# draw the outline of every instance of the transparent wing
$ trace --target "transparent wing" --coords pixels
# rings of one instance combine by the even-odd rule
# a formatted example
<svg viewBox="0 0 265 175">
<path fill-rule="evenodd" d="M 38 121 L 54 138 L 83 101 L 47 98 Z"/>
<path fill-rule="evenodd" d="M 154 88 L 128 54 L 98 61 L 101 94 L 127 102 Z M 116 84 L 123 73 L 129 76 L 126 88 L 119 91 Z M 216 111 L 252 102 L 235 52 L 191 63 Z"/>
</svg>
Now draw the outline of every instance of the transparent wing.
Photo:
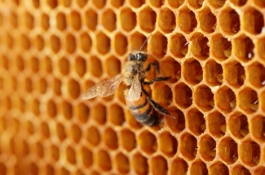
<svg viewBox="0 0 265 175">
<path fill-rule="evenodd" d="M 133 82 L 129 90 L 128 91 L 126 98 L 131 101 L 135 101 L 139 99 L 141 95 L 141 84 L 139 80 L 139 75 L 137 74 L 134 78 Z"/>
<path fill-rule="evenodd" d="M 100 83 L 93 86 L 86 91 L 82 96 L 83 99 L 89 99 L 93 98 L 97 96 L 104 97 L 109 96 L 115 93 L 115 91 L 118 87 L 120 84 L 122 80 L 122 76 L 120 74 L 110 79 L 105 80 L 101 82 Z"/>
</svg>

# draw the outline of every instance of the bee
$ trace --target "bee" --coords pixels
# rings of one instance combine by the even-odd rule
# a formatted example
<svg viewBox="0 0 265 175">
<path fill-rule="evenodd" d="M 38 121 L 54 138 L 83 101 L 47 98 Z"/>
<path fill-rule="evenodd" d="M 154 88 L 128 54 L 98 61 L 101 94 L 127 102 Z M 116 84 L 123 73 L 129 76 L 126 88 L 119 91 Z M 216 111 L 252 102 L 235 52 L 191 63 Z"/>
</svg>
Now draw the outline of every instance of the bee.
<svg viewBox="0 0 265 175">
<path fill-rule="evenodd" d="M 158 62 L 150 62 L 146 68 L 144 68 L 144 63 L 149 55 L 141 51 L 147 41 L 148 37 L 143 44 L 138 52 L 130 53 L 121 74 L 119 74 L 110 79 L 105 80 L 93 86 L 86 91 L 82 96 L 83 99 L 90 99 L 96 97 L 96 96 L 105 97 L 109 96 L 115 93 L 116 90 L 120 84 L 122 82 L 130 88 L 124 91 L 125 99 L 126 104 L 130 110 L 137 121 L 145 125 L 154 126 L 159 124 L 159 119 L 157 111 L 164 115 L 171 116 L 169 112 L 164 108 L 153 100 L 152 99 L 147 92 L 143 87 L 143 85 L 150 85 L 157 81 L 166 81 L 171 77 L 156 77 L 150 81 L 145 81 L 146 76 L 146 72 L 147 72 L 151 69 L 151 65 L 155 67 L 157 72 L 160 73 L 160 68 Z"/>
</svg>

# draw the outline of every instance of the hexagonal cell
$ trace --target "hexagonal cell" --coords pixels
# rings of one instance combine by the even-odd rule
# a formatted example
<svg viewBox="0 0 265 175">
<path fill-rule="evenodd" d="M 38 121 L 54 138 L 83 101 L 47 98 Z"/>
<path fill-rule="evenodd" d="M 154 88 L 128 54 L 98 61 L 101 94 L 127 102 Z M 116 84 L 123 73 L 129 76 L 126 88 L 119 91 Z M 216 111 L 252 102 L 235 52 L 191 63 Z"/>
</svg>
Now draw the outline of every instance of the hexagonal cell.
<svg viewBox="0 0 265 175">
<path fill-rule="evenodd" d="M 98 130 L 95 126 L 90 126 L 87 130 L 86 134 L 86 138 L 91 145 L 96 146 L 100 143 L 101 138 L 100 134 Z"/>
<path fill-rule="evenodd" d="M 23 71 L 25 66 L 25 64 L 24 61 L 25 63 L 23 56 L 22 58 L 19 54 L 15 59 L 17 69 L 20 71 Z M 7 67 L 7 64 L 6 66 L 2 65 L 4 66 L 0 65 L 3 67 Z M 2 60 L 4 60 L 4 57 L 2 57 Z"/>
<path fill-rule="evenodd" d="M 81 77 L 85 75 L 84 74 L 86 73 L 86 63 L 85 59 L 80 56 L 78 56 L 75 60 L 75 69 L 76 73 Z"/>
<path fill-rule="evenodd" d="M 232 47 L 231 43 L 228 39 L 224 38 L 221 34 L 217 34 L 213 36 L 212 35 L 211 42 L 211 52 L 215 58 L 222 60 L 226 59 L 231 55 L 231 51 Z"/>
<path fill-rule="evenodd" d="M 263 116 L 259 115 L 257 116 L 255 116 L 250 122 L 250 130 L 252 135 L 257 139 L 262 142 L 264 142 L 265 140 L 265 118 Z"/>
<path fill-rule="evenodd" d="M 263 8 L 265 7 L 265 2 L 262 0 L 254 0 L 255 4 L 260 7 L 264 7 Z"/>
<path fill-rule="evenodd" d="M 265 38 L 261 38 L 259 39 L 258 40 L 256 46 L 258 56 L 263 60 L 265 60 Z"/>
<path fill-rule="evenodd" d="M 204 85 L 200 85 L 202 86 L 198 86 L 195 90 L 194 94 L 194 98 L 193 98 L 197 106 L 203 111 L 208 111 L 212 109 L 213 109 L 214 105 L 214 97 L 213 93 L 212 93 L 210 88 Z"/>
<path fill-rule="evenodd" d="M 259 34 L 261 33 L 264 26 L 264 23 L 263 14 L 256 10 L 257 9 L 252 8 L 243 13 L 243 19 L 244 23 L 243 24 L 243 28 L 252 34 Z"/>
<path fill-rule="evenodd" d="M 33 73 L 37 73 L 39 70 L 39 59 L 36 57 L 31 57 L 30 60 L 31 69 Z"/>
<path fill-rule="evenodd" d="M 57 123 L 56 128 L 57 136 L 60 141 L 61 141 L 65 140 L 67 136 L 66 135 L 64 124 L 63 126 L 61 123 Z"/>
<path fill-rule="evenodd" d="M 93 5 L 99 9 L 103 8 L 105 5 L 106 4 L 106 0 L 92 0 Z"/>
<path fill-rule="evenodd" d="M 55 145 L 52 144 L 49 149 L 51 155 L 50 155 L 52 159 L 52 160 L 57 161 L 59 160 L 59 152 L 60 154 L 59 148 Z"/>
<path fill-rule="evenodd" d="M 136 147 L 136 143 L 135 134 L 131 131 L 128 129 L 124 129 L 120 131 L 120 137 L 119 135 L 120 141 L 120 143 L 122 147 L 126 150 L 130 152 L 131 151 Z"/>
<path fill-rule="evenodd" d="M 74 30 L 80 30 L 81 26 L 81 18 L 80 14 L 76 11 L 71 11 L 69 15 L 70 15 L 70 24 Z"/>
<path fill-rule="evenodd" d="M 188 49 L 189 44 L 186 39 L 182 34 L 178 33 L 175 34 L 171 35 L 169 41 L 169 47 L 170 53 L 171 53 L 176 57 L 181 58 L 185 57 L 186 53 L 187 55 Z"/>
<path fill-rule="evenodd" d="M 92 9 L 88 9 L 85 13 L 85 23 L 88 28 L 93 31 L 97 29 L 96 28 L 98 21 L 98 17 L 96 12 Z"/>
<path fill-rule="evenodd" d="M 65 0 L 61 1 L 61 4 L 66 7 L 70 7 L 72 5 L 72 1 L 70 0 Z"/>
<path fill-rule="evenodd" d="M 179 27 L 183 32 L 187 33 L 191 33 L 197 26 L 197 22 L 194 12 L 189 9 L 190 8 L 185 7 L 181 9 L 180 8 L 179 13 L 177 17 L 177 23 Z M 194 0 L 189 0 L 192 1 Z"/>
<path fill-rule="evenodd" d="M 65 39 L 65 43 L 66 51 L 70 54 L 74 53 L 76 49 L 76 41 L 75 36 L 74 36 L 71 34 L 67 34 Z"/>
<path fill-rule="evenodd" d="M 93 154 L 90 150 L 83 146 L 81 149 L 81 152 L 82 162 L 85 167 L 88 168 L 93 164 Z"/>
<path fill-rule="evenodd" d="M 150 168 L 153 175 L 156 175 L 167 174 L 168 168 L 166 159 L 161 156 L 155 156 L 157 157 L 152 157 L 150 161 Z"/>
<path fill-rule="evenodd" d="M 43 158 L 44 156 L 44 148 L 42 143 L 41 142 L 37 142 L 35 146 L 34 144 L 36 150 L 36 154 L 37 154 L 39 158 Z"/>
<path fill-rule="evenodd" d="M 222 10 L 219 16 L 218 21 L 220 24 L 221 29 L 226 33 L 224 34 L 228 34 L 232 35 L 238 33 L 240 30 L 241 25 L 240 22 L 240 18 L 238 14 L 234 9 L 230 8 L 224 8 L 226 9 Z"/>
<path fill-rule="evenodd" d="M 80 141 L 80 140 L 82 136 L 82 131 L 80 127 L 78 125 L 74 124 L 71 126 L 70 136 L 76 144 L 77 143 Z"/>
<path fill-rule="evenodd" d="M 169 81 L 170 83 L 174 83 L 180 79 L 181 77 L 181 67 L 179 63 L 172 58 L 170 57 L 168 57 L 164 59 L 159 63 L 160 67 L 160 71 L 161 75 L 168 77 L 171 77 L 167 82 Z"/>
<path fill-rule="evenodd" d="M 174 0 L 168 0 L 167 2 L 169 6 L 175 9 L 176 9 L 181 6 L 184 2 L 184 0 L 176 0 L 178 1 Z"/>
<path fill-rule="evenodd" d="M 88 0 L 77 0 L 77 4 L 80 5 L 78 6 L 82 8 L 83 7 L 86 5 Z"/>
<path fill-rule="evenodd" d="M 45 94 L 47 90 L 47 85 L 48 87 L 46 79 L 42 78 L 40 78 L 39 81 L 38 87 L 39 91 L 41 94 Z"/>
<path fill-rule="evenodd" d="M 199 59 L 203 59 L 203 60 L 209 57 L 209 43 L 208 38 L 203 35 L 204 34 L 199 33 L 195 33 L 190 39 L 191 40 L 191 44 L 190 48 L 193 55 L 195 57 Z"/>
<path fill-rule="evenodd" d="M 82 103 L 77 103 L 79 104 L 75 105 L 74 114 L 74 116 L 77 116 L 78 120 L 83 123 L 86 123 L 88 119 L 90 112 L 90 111 L 89 107 L 85 104 L 81 102 Z"/>
<path fill-rule="evenodd" d="M 247 0 L 230 0 L 233 5 L 238 6 L 244 6 L 246 4 Z"/>
<path fill-rule="evenodd" d="M 202 136 L 200 140 L 199 141 L 199 150 L 198 150 L 200 154 L 201 157 L 206 161 L 212 161 L 216 156 L 216 142 L 211 136 L 206 134 L 207 135 Z"/>
<path fill-rule="evenodd" d="M 71 98 L 76 99 L 78 96 L 79 98 L 80 92 L 80 87 L 79 83 L 75 80 L 74 79 L 70 79 L 68 82 L 67 87 L 68 92 Z"/>
<path fill-rule="evenodd" d="M 185 118 L 183 112 L 178 109 L 174 107 L 172 107 L 168 109 L 169 113 L 173 116 L 174 116 L 174 118 L 170 117 L 169 117 L 164 118 L 166 119 L 166 124 L 170 129 L 171 131 L 172 129 L 172 132 L 180 133 L 181 131 L 185 129 Z"/>
<path fill-rule="evenodd" d="M 45 42 L 44 44 L 44 40 L 42 36 L 38 35 L 37 35 L 35 39 L 34 44 L 33 44 L 38 51 L 39 51 L 43 50 Z"/>
<path fill-rule="evenodd" d="M 219 161 L 215 163 L 210 166 L 208 171 L 210 172 L 207 172 L 211 175 L 225 175 L 229 174 L 229 170 L 227 166 L 221 162 Z"/>
<path fill-rule="evenodd" d="M 122 28 L 124 30 L 127 32 L 129 32 L 135 28 L 137 20 L 136 22 L 136 14 L 129 8 L 125 8 L 121 10 L 119 16 L 120 20 L 119 21 Z M 148 20 L 147 18 L 145 22 L 149 21 Z"/>
<path fill-rule="evenodd" d="M 54 167 L 49 164 L 45 166 L 45 173 L 43 174 L 48 175 L 54 175 L 55 173 Z"/>
<path fill-rule="evenodd" d="M 245 164 L 249 166 L 255 166 L 259 164 L 260 160 L 261 152 L 259 144 L 256 143 L 256 142 L 249 140 L 245 141 L 243 141 L 239 146 L 239 155 L 241 159 L 241 161 Z"/>
<path fill-rule="evenodd" d="M 187 83 L 193 85 L 197 84 L 202 81 L 203 75 L 202 75 L 203 73 L 202 68 L 199 61 L 195 60 L 197 59 L 189 58 L 191 59 L 186 59 L 182 67 L 182 72 L 183 76 Z"/>
<path fill-rule="evenodd" d="M 197 135 L 197 136 L 201 134 L 205 131 L 206 127 L 205 120 L 203 115 L 198 109 L 194 108 L 188 111 L 187 112 L 186 116 L 187 126 L 191 132 L 195 135 Z"/>
<path fill-rule="evenodd" d="M 217 20 L 216 22 L 216 18 L 215 16 L 208 7 L 203 9 L 198 13 L 199 27 L 200 25 L 200 27 L 204 32 L 211 33 L 215 31 Z"/>
<path fill-rule="evenodd" d="M 130 170 L 129 160 L 123 153 L 119 153 L 115 156 L 114 161 L 115 166 L 119 173 L 123 174 L 127 174 Z"/>
<path fill-rule="evenodd" d="M 117 8 L 121 7 L 124 3 L 125 0 L 110 0 L 110 4 L 115 8 Z M 131 2 L 129 3 L 133 6 L 132 3 L 134 2 L 137 4 L 137 1 L 134 1 L 131 3 Z M 140 0 L 140 2 L 141 2 L 141 1 Z"/>
<path fill-rule="evenodd" d="M 132 156 L 132 166 L 134 170 L 134 172 L 140 175 L 144 174 L 148 174 L 148 170 L 149 170 L 147 159 L 139 153 L 138 152 L 133 155 Z"/>
<path fill-rule="evenodd" d="M 156 135 L 154 135 L 150 132 L 146 130 L 142 132 L 137 136 L 137 142 L 141 150 L 148 154 L 151 154 L 157 151 L 157 140 L 155 136 Z"/>
<path fill-rule="evenodd" d="M 141 7 L 145 2 L 145 0 L 129 0 L 129 3 L 132 7 L 137 8 Z M 122 0 L 122 4 L 124 1 L 125 0 Z M 112 0 L 114 1 L 116 0 Z"/>
<path fill-rule="evenodd" d="M 157 102 L 158 103 L 163 106 L 163 105 L 167 105 L 171 104 L 172 100 L 172 93 L 171 88 L 166 85 L 167 84 L 161 83 L 156 82 L 153 86 L 152 96 L 153 100 Z"/>
<path fill-rule="evenodd" d="M 106 123 L 106 107 L 103 105 L 99 103 L 97 103 L 92 106 L 94 107 L 91 107 L 91 114 L 92 118 L 99 124 L 102 125 Z"/>
<path fill-rule="evenodd" d="M 201 7 L 203 5 L 204 1 L 205 0 L 188 0 L 189 5 L 194 8 L 196 9 Z"/>
<path fill-rule="evenodd" d="M 82 50 L 83 51 L 87 53 L 89 52 L 92 46 L 92 41 L 90 36 L 85 32 L 83 33 L 82 33 L 80 37 L 80 41 L 78 42 L 80 42 L 80 46 Z"/>
<path fill-rule="evenodd" d="M 228 123 L 229 130 L 233 135 L 234 136 L 239 139 L 241 139 L 245 137 L 249 132 L 249 130 L 248 121 L 246 116 L 240 113 L 236 113 L 234 114 L 229 118 Z"/>
<path fill-rule="evenodd" d="M 101 21 L 102 24 L 104 28 L 111 32 L 116 29 L 116 14 L 112 11 L 114 10 L 109 9 L 105 9 L 102 14 Z"/>
<path fill-rule="evenodd" d="M 156 14 L 150 7 L 146 7 L 142 9 L 141 10 L 139 13 L 139 17 L 137 18 L 138 20 L 137 19 L 140 28 L 144 31 L 149 33 L 153 31 L 155 29 L 156 19 Z"/>
<path fill-rule="evenodd" d="M 203 175 L 209 174 L 208 173 L 207 167 L 206 165 L 203 161 L 199 160 L 198 160 L 194 162 L 193 162 L 190 167 L 190 174 Z"/>
<path fill-rule="evenodd" d="M 61 47 L 61 42 L 59 38 L 60 37 L 58 37 L 55 35 L 51 35 L 50 41 L 50 45 L 51 49 L 54 53 L 60 52 L 59 51 Z"/>
<path fill-rule="evenodd" d="M 41 122 L 40 127 L 41 132 L 43 137 L 45 138 L 49 138 L 50 136 L 50 130 L 48 124 L 44 122 Z"/>
<path fill-rule="evenodd" d="M 47 107 L 46 107 L 48 115 L 53 118 L 57 115 L 57 107 L 54 101 L 53 100 L 49 100 L 47 103 Z"/>
<path fill-rule="evenodd" d="M 251 175 L 250 171 L 243 166 L 241 165 L 236 165 L 236 166 L 232 168 L 230 172 L 232 175 L 241 174 L 247 175 Z"/>
<path fill-rule="evenodd" d="M 225 113 L 229 113 L 233 111 L 236 106 L 236 97 L 234 93 L 229 87 L 225 86 L 223 86 L 218 89 L 215 94 L 215 101 L 216 105 L 221 111 Z"/>
<path fill-rule="evenodd" d="M 18 39 L 18 41 L 20 45 L 22 48 L 23 49 L 27 50 L 31 48 L 31 40 L 29 40 L 29 37 L 27 35 L 21 34 Z"/>
<path fill-rule="evenodd" d="M 177 105 L 182 108 L 188 108 L 192 103 L 192 92 L 191 90 L 186 84 L 182 83 L 178 83 L 175 87 L 173 91 L 174 96 L 175 94 L 174 100 Z"/>
<path fill-rule="evenodd" d="M 52 0 L 48 0 L 46 1 L 49 7 L 53 9 L 57 7 L 58 3 L 57 1 Z"/>
<path fill-rule="evenodd" d="M 102 54 L 107 54 L 109 52 L 110 48 L 110 40 L 106 34 L 105 36 L 105 34 L 101 32 L 97 34 L 96 37 L 96 47 L 99 53 Z"/>
<path fill-rule="evenodd" d="M 237 161 L 238 157 L 237 143 L 231 138 L 229 137 L 225 137 L 227 138 L 223 138 L 218 145 L 218 153 L 221 159 L 228 164 L 232 164 Z"/>
<path fill-rule="evenodd" d="M 235 55 L 240 61 L 244 61 L 245 62 L 251 60 L 254 56 L 254 45 L 251 39 L 250 38 L 243 35 L 242 36 L 235 38 L 233 41 L 232 48 L 233 46 L 232 50 Z"/>
<path fill-rule="evenodd" d="M 265 67 L 261 64 L 257 62 L 256 62 L 252 64 L 247 68 L 248 81 L 253 85 L 258 88 L 259 88 L 265 85 Z"/>
<path fill-rule="evenodd" d="M 111 56 L 107 58 L 104 65 L 106 66 L 105 69 L 108 75 L 111 76 L 111 77 L 116 75 L 120 73 L 121 71 L 121 65 L 120 60 L 119 60 L 115 57 L 113 56 Z"/>
<path fill-rule="evenodd" d="M 170 33 L 174 30 L 176 26 L 176 22 L 175 15 L 170 9 L 167 8 L 163 8 L 159 10 L 158 19 L 158 25 L 161 30 L 166 33 Z"/>
<path fill-rule="evenodd" d="M 162 6 L 165 2 L 162 0 L 149 0 L 150 4 L 155 7 L 158 8 Z"/>
<path fill-rule="evenodd" d="M 118 145 L 118 138 L 116 132 L 111 128 L 109 127 L 105 129 L 103 137 L 103 140 L 105 144 L 108 148 L 113 150 L 116 149 L 117 149 Z"/>
<path fill-rule="evenodd" d="M 189 160 L 193 160 L 196 156 L 197 155 L 197 151 L 198 145 L 197 147 L 197 142 L 196 138 L 192 135 L 188 133 L 184 133 L 180 138 L 179 145 L 179 149 L 182 155 Z"/>
<path fill-rule="evenodd" d="M 153 34 L 149 40 L 151 40 L 148 42 L 150 42 L 148 46 L 150 48 L 150 52 L 155 56 L 159 58 L 161 58 L 166 54 L 167 50 L 167 38 L 163 35 L 160 33 L 156 33 L 154 34 Z"/>
<path fill-rule="evenodd" d="M 46 73 L 52 73 L 53 69 L 53 64 L 51 58 L 47 56 L 46 56 L 41 60 L 43 61 L 40 66 L 41 66 L 42 70 Z"/>
<path fill-rule="evenodd" d="M 188 171 L 188 164 L 182 159 L 177 157 L 177 158 L 174 159 L 170 164 L 170 168 L 169 170 L 172 175 L 186 175 Z"/>
<path fill-rule="evenodd" d="M 70 146 L 69 145 L 66 149 L 66 157 L 67 161 L 71 164 L 76 164 L 76 154 L 74 149 Z"/>
<path fill-rule="evenodd" d="M 120 55 L 124 55 L 127 51 L 128 44 L 126 36 L 125 37 L 122 33 L 118 33 L 115 35 L 114 42 L 114 48 L 116 53 Z"/>
<path fill-rule="evenodd" d="M 265 172 L 265 167 L 261 166 L 259 166 L 252 172 L 256 175 L 263 175 Z"/>
<path fill-rule="evenodd" d="M 88 63 L 89 67 L 89 70 L 92 75 L 96 77 L 100 77 L 102 74 L 103 73 L 101 61 L 102 60 L 98 59 L 99 58 L 95 56 L 91 56 L 89 60 L 89 65 Z"/>
<path fill-rule="evenodd" d="M 172 136 L 169 132 L 162 132 L 164 133 L 159 133 L 158 138 L 158 147 L 160 151 L 162 151 L 163 155 L 164 153 L 165 155 L 170 157 L 175 155 L 177 151 L 178 142 L 177 142 L 176 138 Z"/>
<path fill-rule="evenodd" d="M 66 175 L 70 175 L 69 169 L 68 171 L 65 167 L 60 167 L 59 170 L 56 171 L 60 172 L 57 174 Z"/>
<path fill-rule="evenodd" d="M 61 94 L 61 89 L 62 83 L 59 79 L 58 80 L 55 76 L 52 83 L 53 88 L 52 86 L 54 94 L 56 94 L 58 96 L 62 95 Z"/>
<path fill-rule="evenodd" d="M 142 34 L 138 32 L 136 32 L 132 34 L 128 42 L 129 46 L 129 50 L 130 52 L 135 50 L 137 51 L 141 49 L 142 51 L 147 50 L 147 48 L 146 50 L 147 44 L 144 44 L 146 40 L 148 43 L 148 39 Z"/>
<path fill-rule="evenodd" d="M 232 86 L 237 88 L 243 85 L 245 78 L 245 72 L 244 68 L 239 62 L 235 61 L 229 61 L 231 62 L 227 62 L 224 66 L 224 76 L 226 81 Z"/>
<path fill-rule="evenodd" d="M 226 121 L 224 116 L 220 113 L 216 111 L 215 111 L 211 113 L 207 116 L 206 123 L 207 123 L 207 127 L 209 130 L 210 134 L 214 137 L 220 138 L 221 137 L 225 134 L 226 130 Z"/>
<path fill-rule="evenodd" d="M 203 67 L 204 73 L 204 78 L 207 82 L 208 83 L 213 86 L 221 85 L 223 81 L 223 70 L 222 65 L 217 63 L 215 60 L 211 59 L 212 60 L 207 60 L 207 61 L 204 65 L 204 69 Z"/>
<path fill-rule="evenodd" d="M 29 29 L 33 29 L 34 25 L 34 18 L 29 12 L 25 12 L 24 15 L 24 22 L 27 28 Z"/>
<path fill-rule="evenodd" d="M 48 15 L 44 13 L 42 14 L 41 15 L 41 26 L 43 30 L 48 30 L 48 29 L 50 26 L 50 22 L 49 15 Z"/>
<path fill-rule="evenodd" d="M 101 150 L 98 151 L 95 156 L 96 163 L 99 167 L 101 170 L 106 171 L 110 171 L 112 167 L 112 162 L 110 157 L 107 151 L 101 149 Z"/>
<path fill-rule="evenodd" d="M 257 92 L 248 87 L 245 87 L 239 92 L 237 98 L 238 96 L 238 105 L 241 109 L 247 113 L 252 113 L 257 111 L 258 109 L 259 102 L 257 94 Z"/>
<path fill-rule="evenodd" d="M 120 105 L 114 104 L 112 105 L 108 108 L 108 117 L 107 117 L 110 122 L 115 125 L 123 125 L 124 121 L 125 123 L 124 113 L 122 107 L 118 106 Z"/>
</svg>

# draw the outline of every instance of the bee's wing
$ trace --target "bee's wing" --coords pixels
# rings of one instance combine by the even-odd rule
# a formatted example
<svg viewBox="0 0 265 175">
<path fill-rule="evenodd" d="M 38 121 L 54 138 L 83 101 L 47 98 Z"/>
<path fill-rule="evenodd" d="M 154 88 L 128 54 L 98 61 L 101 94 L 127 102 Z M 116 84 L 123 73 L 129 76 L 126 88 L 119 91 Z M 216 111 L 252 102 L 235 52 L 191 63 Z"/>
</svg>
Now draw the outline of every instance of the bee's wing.
<svg viewBox="0 0 265 175">
<path fill-rule="evenodd" d="M 141 84 L 139 79 L 139 75 L 137 74 L 134 78 L 133 82 L 129 90 L 128 91 L 126 98 L 131 101 L 135 101 L 139 99 L 140 98 L 142 89 L 141 88 Z"/>
<path fill-rule="evenodd" d="M 101 82 L 100 83 L 93 86 L 86 91 L 82 96 L 83 99 L 89 99 L 93 98 L 97 96 L 104 97 L 109 96 L 115 93 L 115 91 L 118 87 L 120 84 L 122 80 L 122 76 L 119 74 L 114 77 L 110 79 L 105 80 Z"/>
</svg>

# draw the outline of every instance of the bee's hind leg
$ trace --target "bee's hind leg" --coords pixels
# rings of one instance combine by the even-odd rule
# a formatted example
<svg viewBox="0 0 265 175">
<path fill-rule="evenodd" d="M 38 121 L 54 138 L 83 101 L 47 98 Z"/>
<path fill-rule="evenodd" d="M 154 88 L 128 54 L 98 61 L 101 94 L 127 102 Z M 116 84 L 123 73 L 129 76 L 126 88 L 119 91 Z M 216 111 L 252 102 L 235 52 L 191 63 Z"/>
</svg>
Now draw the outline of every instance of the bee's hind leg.
<svg viewBox="0 0 265 175">
<path fill-rule="evenodd" d="M 150 85 L 157 81 L 165 81 L 171 78 L 172 77 L 157 77 L 151 80 L 152 81 L 146 82 L 145 81 L 141 83 L 144 85 Z"/>
<path fill-rule="evenodd" d="M 156 62 L 151 62 L 151 64 L 150 62 L 145 70 L 146 72 L 149 71 L 150 71 L 152 65 L 153 66 L 154 66 L 159 74 L 160 72 L 160 67 L 158 63 Z"/>
</svg>

